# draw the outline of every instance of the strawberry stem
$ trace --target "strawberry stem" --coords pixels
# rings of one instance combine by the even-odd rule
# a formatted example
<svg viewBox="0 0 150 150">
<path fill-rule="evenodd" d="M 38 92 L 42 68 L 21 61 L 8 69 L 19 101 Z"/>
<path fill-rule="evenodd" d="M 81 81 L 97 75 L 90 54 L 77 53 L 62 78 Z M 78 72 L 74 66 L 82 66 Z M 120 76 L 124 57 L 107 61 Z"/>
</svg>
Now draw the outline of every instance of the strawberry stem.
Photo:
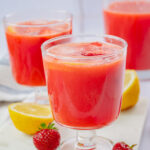
<svg viewBox="0 0 150 150">
<path fill-rule="evenodd" d="M 56 129 L 57 131 L 57 128 L 53 126 L 56 125 L 54 123 L 50 123 L 48 126 L 48 129 Z"/>
<path fill-rule="evenodd" d="M 138 144 L 134 144 L 129 147 L 132 149 Z"/>
<path fill-rule="evenodd" d="M 46 129 L 53 129 L 57 130 L 57 128 L 56 128 L 54 123 L 49 123 L 48 126 L 44 123 L 43 122 L 40 126 L 39 130 Z"/>
<path fill-rule="evenodd" d="M 42 129 L 46 129 L 47 127 L 48 126 L 44 123 L 41 124 Z"/>
</svg>

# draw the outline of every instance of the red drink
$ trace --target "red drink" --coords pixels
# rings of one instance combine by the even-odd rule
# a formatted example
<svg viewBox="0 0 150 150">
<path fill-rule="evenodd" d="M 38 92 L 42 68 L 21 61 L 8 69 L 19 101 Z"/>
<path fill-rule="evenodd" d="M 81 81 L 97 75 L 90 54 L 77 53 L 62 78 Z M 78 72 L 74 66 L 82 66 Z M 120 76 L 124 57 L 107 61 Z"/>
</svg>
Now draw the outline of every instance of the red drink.
<svg viewBox="0 0 150 150">
<path fill-rule="evenodd" d="M 63 35 L 70 34 L 72 33 L 72 29 L 70 24 L 68 23 L 63 23 L 60 21 L 53 21 L 49 22 L 45 21 L 40 22 L 40 21 L 34 22 L 36 21 L 32 21 L 30 22 L 23 22 L 13 25 L 8 25 L 6 28 L 6 35 L 8 46 L 10 57 L 12 69 L 14 77 L 19 84 L 27 85 L 32 86 L 40 86 L 45 85 L 45 78 L 42 59 L 41 52 L 41 44 L 45 41 L 51 38 L 57 37 Z"/>
<path fill-rule="evenodd" d="M 150 69 L 150 1 L 138 0 L 131 1 L 125 0 L 121 1 L 119 1 L 111 3 L 108 7 L 104 9 L 104 17 L 106 33 L 109 34 L 118 36 L 126 40 L 128 44 L 127 59 L 127 67 L 128 69 L 132 69 L 143 70 Z"/>
<path fill-rule="evenodd" d="M 49 48 L 46 53 L 43 57 L 45 72 L 47 77 L 47 81 L 48 91 L 50 102 L 55 120 L 59 123 L 72 128 L 83 129 L 94 129 L 102 127 L 111 122 L 115 120 L 119 116 L 122 95 L 123 83 L 123 76 L 125 68 L 125 54 L 122 47 L 117 45 L 105 43 L 95 42 L 85 42 L 83 43 L 72 43 L 62 44 Z"/>
</svg>

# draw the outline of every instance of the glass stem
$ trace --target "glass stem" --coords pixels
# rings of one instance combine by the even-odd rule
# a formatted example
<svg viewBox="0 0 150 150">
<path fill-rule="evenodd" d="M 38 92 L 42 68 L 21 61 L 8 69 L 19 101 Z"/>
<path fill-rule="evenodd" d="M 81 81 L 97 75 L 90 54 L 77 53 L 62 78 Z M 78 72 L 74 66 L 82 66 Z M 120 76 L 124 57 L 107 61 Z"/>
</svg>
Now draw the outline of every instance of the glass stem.
<svg viewBox="0 0 150 150">
<path fill-rule="evenodd" d="M 48 104 L 49 103 L 48 98 L 47 91 L 46 87 L 42 86 L 41 87 L 39 86 L 40 87 L 35 87 L 35 102 L 39 104 Z"/>
<path fill-rule="evenodd" d="M 94 139 L 96 136 L 96 131 L 94 130 L 78 130 L 76 136 L 76 150 L 95 150 L 96 148 L 96 144 L 94 143 Z"/>
</svg>

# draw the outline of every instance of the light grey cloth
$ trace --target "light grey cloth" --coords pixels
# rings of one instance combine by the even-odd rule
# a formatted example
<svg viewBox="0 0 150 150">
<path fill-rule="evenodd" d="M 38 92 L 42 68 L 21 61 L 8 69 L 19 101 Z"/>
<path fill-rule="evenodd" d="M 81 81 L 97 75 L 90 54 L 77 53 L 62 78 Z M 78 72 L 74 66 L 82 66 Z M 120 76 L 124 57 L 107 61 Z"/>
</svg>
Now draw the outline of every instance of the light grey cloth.
<svg viewBox="0 0 150 150">
<path fill-rule="evenodd" d="M 17 84 L 13 78 L 10 66 L 5 64 L 0 64 L 0 101 L 5 101 L 9 102 L 20 101 L 27 99 L 28 97 L 32 97 L 34 96 L 33 91 L 33 89 L 29 87 L 25 87 Z"/>
</svg>

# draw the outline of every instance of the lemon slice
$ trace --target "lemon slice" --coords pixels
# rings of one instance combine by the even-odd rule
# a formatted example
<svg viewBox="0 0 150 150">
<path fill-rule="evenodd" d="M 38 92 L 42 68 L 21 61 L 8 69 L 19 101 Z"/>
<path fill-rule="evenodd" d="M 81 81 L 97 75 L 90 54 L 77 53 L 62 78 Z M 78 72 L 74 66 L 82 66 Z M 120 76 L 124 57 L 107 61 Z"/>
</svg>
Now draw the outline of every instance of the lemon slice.
<svg viewBox="0 0 150 150">
<path fill-rule="evenodd" d="M 16 33 L 15 28 L 16 27 L 8 26 L 7 28 L 7 32 L 14 34 Z"/>
<path fill-rule="evenodd" d="M 43 105 L 32 103 L 13 103 L 8 106 L 9 113 L 12 120 L 16 128 L 21 131 L 27 134 L 33 134 L 37 132 L 42 122 L 48 124 L 53 121 L 52 112 L 51 114 L 50 106 L 48 105 Z"/>
<path fill-rule="evenodd" d="M 137 75 L 136 71 L 132 70 L 126 70 L 125 75 L 124 88 L 123 92 L 123 96 L 121 110 L 124 110 L 129 108 L 133 106 L 138 102 L 140 90 L 139 80 Z"/>
</svg>

